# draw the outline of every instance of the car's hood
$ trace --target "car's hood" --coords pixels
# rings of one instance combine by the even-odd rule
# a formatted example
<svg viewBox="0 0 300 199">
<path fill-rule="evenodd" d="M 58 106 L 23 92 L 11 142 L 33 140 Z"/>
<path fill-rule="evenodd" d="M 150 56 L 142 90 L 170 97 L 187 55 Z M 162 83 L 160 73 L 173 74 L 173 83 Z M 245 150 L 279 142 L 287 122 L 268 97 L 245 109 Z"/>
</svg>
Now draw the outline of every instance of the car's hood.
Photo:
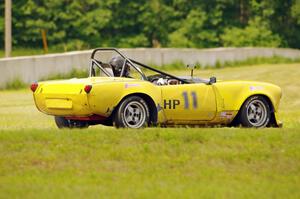
<svg viewBox="0 0 300 199">
<path fill-rule="evenodd" d="M 217 85 L 254 85 L 271 86 L 277 86 L 274 84 L 266 82 L 256 81 L 240 80 L 218 80 L 216 84 Z"/>
</svg>

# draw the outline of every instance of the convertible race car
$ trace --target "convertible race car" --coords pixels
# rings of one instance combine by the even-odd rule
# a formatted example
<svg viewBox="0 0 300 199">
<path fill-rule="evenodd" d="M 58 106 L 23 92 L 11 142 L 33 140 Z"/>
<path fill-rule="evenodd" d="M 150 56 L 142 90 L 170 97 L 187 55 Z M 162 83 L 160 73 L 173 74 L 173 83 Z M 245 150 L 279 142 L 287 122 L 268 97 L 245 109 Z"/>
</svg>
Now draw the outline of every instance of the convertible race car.
<svg viewBox="0 0 300 199">
<path fill-rule="evenodd" d="M 249 81 L 216 81 L 215 76 L 208 79 L 203 79 L 191 76 L 181 77 L 166 73 L 129 58 L 114 48 L 98 48 L 93 51 L 91 57 L 91 64 L 88 77 L 79 79 L 75 78 L 67 80 L 55 80 L 32 83 L 31 88 L 36 106 L 43 113 L 55 116 L 55 121 L 58 128 L 82 128 L 98 124 L 129 128 L 138 128 L 150 126 L 238 126 L 259 128 L 264 127 L 278 127 L 282 124 L 277 120 L 278 107 L 282 95 L 281 88 L 275 85 L 268 83 Z M 110 61 L 105 62 L 96 56 L 108 52 L 116 54 Z"/>
</svg>

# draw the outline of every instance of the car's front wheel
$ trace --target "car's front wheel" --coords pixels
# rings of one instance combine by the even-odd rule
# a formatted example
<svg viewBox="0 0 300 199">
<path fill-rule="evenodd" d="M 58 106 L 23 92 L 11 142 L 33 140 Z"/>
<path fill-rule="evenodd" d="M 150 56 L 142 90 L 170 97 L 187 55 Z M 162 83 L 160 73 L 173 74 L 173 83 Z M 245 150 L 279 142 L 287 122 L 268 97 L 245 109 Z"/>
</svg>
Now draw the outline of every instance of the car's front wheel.
<svg viewBox="0 0 300 199">
<path fill-rule="evenodd" d="M 249 127 L 259 128 L 266 127 L 268 124 L 270 120 L 271 116 L 271 108 L 267 100 L 262 96 L 253 96 L 249 98 L 248 98 L 244 104 L 243 105 L 240 111 L 240 122 L 242 126 Z"/>
<path fill-rule="evenodd" d="M 149 109 L 145 100 L 138 96 L 130 96 L 122 101 L 118 107 L 117 111 L 115 112 L 114 119 L 114 125 L 118 128 L 142 128 L 148 126 L 149 120 Z"/>
<path fill-rule="evenodd" d="M 87 122 L 77 121 L 69 120 L 63 117 L 57 116 L 55 116 L 55 122 L 58 128 L 62 129 L 63 128 L 87 128 L 89 126 Z"/>
</svg>

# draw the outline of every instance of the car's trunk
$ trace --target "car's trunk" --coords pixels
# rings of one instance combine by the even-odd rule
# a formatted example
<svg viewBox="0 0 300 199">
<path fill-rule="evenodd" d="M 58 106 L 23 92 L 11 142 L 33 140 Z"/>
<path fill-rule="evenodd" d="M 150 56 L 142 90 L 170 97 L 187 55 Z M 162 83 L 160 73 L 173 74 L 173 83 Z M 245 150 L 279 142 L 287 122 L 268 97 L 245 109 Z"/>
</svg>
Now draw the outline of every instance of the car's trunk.
<svg viewBox="0 0 300 199">
<path fill-rule="evenodd" d="M 77 116 L 86 116 L 92 114 L 89 107 L 88 100 L 88 94 L 84 89 L 86 85 L 91 85 L 91 82 L 89 78 L 84 79 L 80 79 L 62 80 L 56 81 L 40 82 L 37 89 L 34 93 L 34 98 L 37 108 L 41 111 L 47 114 L 53 115 L 57 115 L 70 116 L 68 115 Z"/>
</svg>

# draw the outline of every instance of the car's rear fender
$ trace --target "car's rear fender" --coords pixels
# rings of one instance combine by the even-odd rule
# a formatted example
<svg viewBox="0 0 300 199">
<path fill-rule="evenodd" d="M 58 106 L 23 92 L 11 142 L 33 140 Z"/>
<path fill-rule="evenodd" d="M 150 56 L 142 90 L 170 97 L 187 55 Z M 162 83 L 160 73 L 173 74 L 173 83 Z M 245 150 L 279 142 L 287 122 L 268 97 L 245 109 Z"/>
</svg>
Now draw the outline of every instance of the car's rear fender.
<svg viewBox="0 0 300 199">
<path fill-rule="evenodd" d="M 134 95 L 140 96 L 150 103 L 149 106 L 152 106 L 156 108 L 154 115 L 158 115 L 153 117 L 153 122 L 160 121 L 161 120 L 160 112 L 156 107 L 158 107 L 161 100 L 161 89 L 157 86 L 145 81 L 131 81 L 129 82 L 115 82 L 94 84 L 92 92 L 89 94 L 88 99 L 91 108 L 95 114 L 101 115 L 109 117 L 118 106 L 122 100 L 129 96 Z"/>
<path fill-rule="evenodd" d="M 161 109 L 158 107 L 157 106 L 154 100 L 148 94 L 142 93 L 138 92 L 140 93 L 134 93 L 128 94 L 128 95 L 123 97 L 122 99 L 115 108 L 112 114 L 114 114 L 117 110 L 122 101 L 123 101 L 127 98 L 131 96 L 138 96 L 142 98 L 147 103 L 150 113 L 150 125 L 156 125 L 158 121 L 158 113 Z"/>
</svg>

